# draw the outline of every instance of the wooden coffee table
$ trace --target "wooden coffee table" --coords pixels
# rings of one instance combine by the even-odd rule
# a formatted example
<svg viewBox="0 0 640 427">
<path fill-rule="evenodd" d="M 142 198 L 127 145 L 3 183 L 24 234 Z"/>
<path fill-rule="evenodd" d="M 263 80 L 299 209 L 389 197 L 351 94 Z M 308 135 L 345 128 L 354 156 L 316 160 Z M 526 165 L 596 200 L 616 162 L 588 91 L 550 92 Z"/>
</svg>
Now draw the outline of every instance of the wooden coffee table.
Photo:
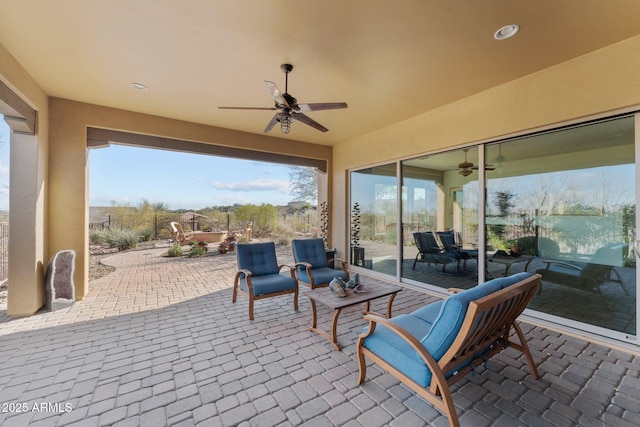
<svg viewBox="0 0 640 427">
<path fill-rule="evenodd" d="M 333 292 L 328 287 L 318 288 L 303 292 L 310 300 L 312 316 L 310 331 L 316 332 L 328 339 L 338 351 L 342 348 L 337 341 L 337 325 L 339 316 L 343 308 L 349 307 L 358 304 L 365 303 L 365 310 L 362 314 L 373 313 L 370 309 L 370 304 L 372 300 L 388 296 L 387 311 L 387 318 L 391 318 L 391 313 L 392 303 L 396 295 L 402 288 L 398 286 L 363 282 L 370 292 L 365 293 L 355 293 L 350 289 L 347 290 L 347 296 L 343 298 L 336 297 Z M 331 329 L 331 334 L 317 327 L 317 318 L 316 301 L 334 310 Z"/>
</svg>

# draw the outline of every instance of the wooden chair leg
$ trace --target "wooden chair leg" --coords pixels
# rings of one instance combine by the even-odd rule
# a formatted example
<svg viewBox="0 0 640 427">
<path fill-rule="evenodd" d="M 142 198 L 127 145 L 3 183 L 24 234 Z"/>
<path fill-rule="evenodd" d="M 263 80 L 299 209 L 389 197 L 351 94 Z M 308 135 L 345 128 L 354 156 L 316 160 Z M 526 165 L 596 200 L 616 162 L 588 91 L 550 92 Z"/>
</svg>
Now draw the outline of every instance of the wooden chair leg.
<svg viewBox="0 0 640 427">
<path fill-rule="evenodd" d="M 238 281 L 236 280 L 234 284 L 232 296 L 232 303 L 235 303 L 237 299 L 238 287 Z"/>
<path fill-rule="evenodd" d="M 249 313 L 249 320 L 254 320 L 254 300 L 253 295 L 249 295 L 249 309 L 248 307 Z"/>
<path fill-rule="evenodd" d="M 533 377 L 536 379 L 540 378 L 536 365 L 534 361 L 526 340 L 524 334 L 518 324 L 517 325 L 514 321 L 513 326 L 515 331 L 519 338 L 521 344 L 520 349 L 525 356 L 532 372 Z"/>
<path fill-rule="evenodd" d="M 357 347 L 357 355 L 359 372 L 357 380 L 357 384 L 359 385 L 363 383 L 365 379 L 366 375 L 366 364 L 365 357 L 361 350 L 361 344 L 360 340 L 358 340 Z"/>
</svg>

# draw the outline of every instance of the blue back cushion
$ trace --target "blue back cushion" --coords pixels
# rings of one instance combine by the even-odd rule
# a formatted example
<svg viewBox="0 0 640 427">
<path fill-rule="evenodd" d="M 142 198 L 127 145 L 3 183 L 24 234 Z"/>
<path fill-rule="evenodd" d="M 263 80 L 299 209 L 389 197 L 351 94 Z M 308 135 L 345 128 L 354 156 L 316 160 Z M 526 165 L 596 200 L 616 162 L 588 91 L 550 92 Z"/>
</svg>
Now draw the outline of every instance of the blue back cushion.
<svg viewBox="0 0 640 427">
<path fill-rule="evenodd" d="M 253 276 L 261 276 L 271 274 L 279 274 L 274 242 L 264 242 L 266 243 L 240 244 L 237 245 L 237 260 L 239 269 L 245 269 L 250 270 Z"/>
<path fill-rule="evenodd" d="M 312 265 L 312 268 L 320 268 L 328 266 L 327 258 L 323 240 L 320 237 L 315 239 L 293 239 L 291 242 L 293 250 L 294 258 L 296 262 L 306 262 Z"/>
<path fill-rule="evenodd" d="M 530 277 L 531 273 L 521 273 L 507 277 L 494 279 L 459 293 L 450 296 L 444 300 L 437 318 L 433 321 L 433 325 L 421 342 L 433 357 L 438 360 L 445 354 L 454 341 L 460 330 L 470 302 L 481 298 Z"/>
</svg>

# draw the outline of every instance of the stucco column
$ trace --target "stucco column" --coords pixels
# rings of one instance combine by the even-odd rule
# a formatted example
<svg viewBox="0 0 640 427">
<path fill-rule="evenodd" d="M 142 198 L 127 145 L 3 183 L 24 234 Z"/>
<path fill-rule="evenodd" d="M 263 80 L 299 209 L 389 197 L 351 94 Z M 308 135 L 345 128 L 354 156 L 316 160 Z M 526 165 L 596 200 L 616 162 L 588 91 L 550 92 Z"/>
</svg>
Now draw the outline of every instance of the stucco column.
<svg viewBox="0 0 640 427">
<path fill-rule="evenodd" d="M 42 183 L 39 177 L 39 162 L 43 161 L 39 153 L 37 136 L 20 134 L 12 132 L 10 139 L 10 180 L 11 186 L 10 197 L 9 252 L 8 297 L 7 314 L 14 317 L 20 317 L 34 314 L 44 303 L 44 273 L 46 268 L 41 260 L 43 255 L 42 222 L 38 219 L 42 211 L 43 202 Z"/>
</svg>

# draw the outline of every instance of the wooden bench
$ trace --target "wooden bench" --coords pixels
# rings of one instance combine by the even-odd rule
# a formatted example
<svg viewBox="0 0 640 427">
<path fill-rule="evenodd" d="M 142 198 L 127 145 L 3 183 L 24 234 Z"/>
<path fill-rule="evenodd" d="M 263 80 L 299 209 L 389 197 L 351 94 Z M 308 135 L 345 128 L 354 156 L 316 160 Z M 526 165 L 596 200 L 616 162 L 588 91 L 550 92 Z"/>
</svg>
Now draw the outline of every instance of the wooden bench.
<svg viewBox="0 0 640 427">
<path fill-rule="evenodd" d="M 515 319 L 522 313 L 534 296 L 540 283 L 540 275 L 521 273 L 509 277 L 494 279 L 464 291 L 452 290 L 456 293 L 443 300 L 432 303 L 413 312 L 389 319 L 368 313 L 364 318 L 370 322 L 357 339 L 357 355 L 359 367 L 358 385 L 364 381 L 366 374 L 365 356 L 373 361 L 448 416 L 451 426 L 460 426 L 449 387 L 508 346 L 524 353 L 534 378 L 539 378 L 536 366 L 522 331 Z M 511 341 L 510 334 L 512 328 L 518 337 L 518 342 Z"/>
</svg>

